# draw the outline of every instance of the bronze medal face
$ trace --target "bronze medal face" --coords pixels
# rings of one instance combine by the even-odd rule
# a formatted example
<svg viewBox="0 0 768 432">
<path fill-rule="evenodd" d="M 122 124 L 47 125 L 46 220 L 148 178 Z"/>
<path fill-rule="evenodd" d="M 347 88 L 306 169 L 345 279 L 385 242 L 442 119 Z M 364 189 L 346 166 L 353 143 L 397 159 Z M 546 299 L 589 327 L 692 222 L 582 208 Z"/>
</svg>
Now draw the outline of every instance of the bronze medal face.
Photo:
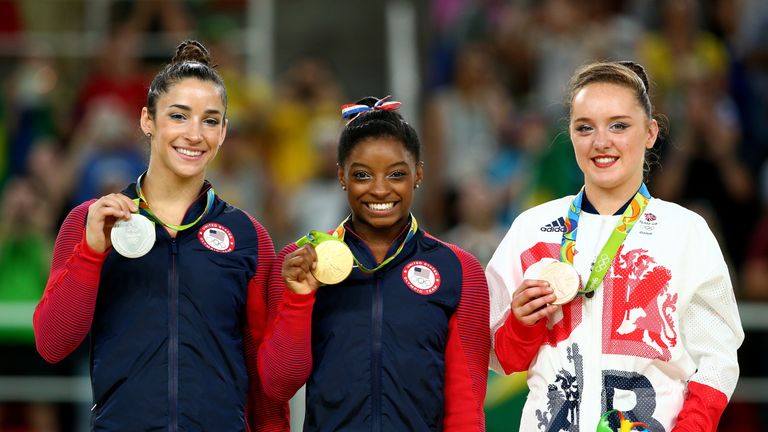
<svg viewBox="0 0 768 432">
<path fill-rule="evenodd" d="M 142 215 L 138 214 L 131 214 L 130 220 L 118 220 L 114 225 L 111 231 L 110 236 L 113 248 L 121 255 L 128 258 L 137 258 L 143 256 L 152 249 L 156 239 L 154 224 L 149 219 Z"/>
<path fill-rule="evenodd" d="M 316 266 L 312 273 L 319 282 L 329 285 L 336 284 L 347 278 L 353 267 L 353 256 L 347 245 L 341 241 L 337 240 L 326 240 L 316 245 L 315 249 L 317 256 L 317 261 Z"/>
<path fill-rule="evenodd" d="M 578 293 L 580 285 L 580 278 L 578 273 L 573 266 L 567 263 L 556 261 L 548 264 L 541 269 L 538 279 L 548 281 L 557 298 L 552 304 L 562 305 L 571 301 Z"/>
</svg>

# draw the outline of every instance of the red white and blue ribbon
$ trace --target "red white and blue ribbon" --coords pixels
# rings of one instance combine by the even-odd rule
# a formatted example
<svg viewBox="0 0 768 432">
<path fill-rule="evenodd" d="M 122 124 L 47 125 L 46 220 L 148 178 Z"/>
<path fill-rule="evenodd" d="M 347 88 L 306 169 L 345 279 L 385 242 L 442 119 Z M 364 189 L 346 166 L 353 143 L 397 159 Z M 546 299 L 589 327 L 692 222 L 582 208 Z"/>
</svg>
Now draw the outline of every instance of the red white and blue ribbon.
<svg viewBox="0 0 768 432">
<path fill-rule="evenodd" d="M 351 122 L 358 115 L 364 112 L 376 110 L 393 111 L 399 109 L 401 102 L 395 101 L 387 101 L 392 96 L 387 96 L 378 100 L 372 107 L 364 104 L 346 104 L 341 106 L 343 119 L 352 117 Z"/>
</svg>

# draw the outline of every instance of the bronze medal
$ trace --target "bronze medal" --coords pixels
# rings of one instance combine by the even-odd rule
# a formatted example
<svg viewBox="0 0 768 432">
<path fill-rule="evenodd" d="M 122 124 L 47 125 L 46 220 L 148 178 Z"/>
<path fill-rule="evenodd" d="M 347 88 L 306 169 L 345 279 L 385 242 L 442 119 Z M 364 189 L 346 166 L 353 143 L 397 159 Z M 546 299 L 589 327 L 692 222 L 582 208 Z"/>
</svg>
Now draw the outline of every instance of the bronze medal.
<svg viewBox="0 0 768 432">
<path fill-rule="evenodd" d="M 581 283 L 579 274 L 571 264 L 558 261 L 554 261 L 543 267 L 538 275 L 538 279 L 548 281 L 557 299 L 551 304 L 561 305 L 569 302 L 577 296 Z"/>
</svg>

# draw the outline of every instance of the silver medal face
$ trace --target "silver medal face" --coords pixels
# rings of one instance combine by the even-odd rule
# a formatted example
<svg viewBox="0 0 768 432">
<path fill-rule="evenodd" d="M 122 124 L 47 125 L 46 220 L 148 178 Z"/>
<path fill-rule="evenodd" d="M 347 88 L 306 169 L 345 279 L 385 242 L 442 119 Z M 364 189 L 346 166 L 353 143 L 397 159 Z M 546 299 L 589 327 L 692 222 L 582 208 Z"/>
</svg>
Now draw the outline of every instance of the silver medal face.
<svg viewBox="0 0 768 432">
<path fill-rule="evenodd" d="M 155 243 L 156 237 L 154 225 L 149 219 L 142 215 L 138 214 L 132 214 L 130 220 L 120 220 L 115 223 L 111 231 L 111 239 L 113 247 L 120 255 L 129 258 L 137 258 L 142 256 L 149 252 Z"/>
</svg>

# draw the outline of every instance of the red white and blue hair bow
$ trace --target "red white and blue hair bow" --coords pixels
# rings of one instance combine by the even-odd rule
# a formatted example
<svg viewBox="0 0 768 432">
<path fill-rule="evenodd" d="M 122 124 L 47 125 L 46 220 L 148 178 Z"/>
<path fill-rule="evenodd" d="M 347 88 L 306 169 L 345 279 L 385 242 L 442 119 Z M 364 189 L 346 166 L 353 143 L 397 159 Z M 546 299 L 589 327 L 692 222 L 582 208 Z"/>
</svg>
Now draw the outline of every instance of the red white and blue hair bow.
<svg viewBox="0 0 768 432">
<path fill-rule="evenodd" d="M 378 100 L 372 107 L 364 104 L 350 104 L 342 105 L 342 118 L 348 118 L 352 117 L 351 122 L 358 115 L 363 112 L 376 110 L 393 111 L 399 109 L 401 102 L 395 101 L 387 101 L 392 96 L 387 96 Z"/>
</svg>

